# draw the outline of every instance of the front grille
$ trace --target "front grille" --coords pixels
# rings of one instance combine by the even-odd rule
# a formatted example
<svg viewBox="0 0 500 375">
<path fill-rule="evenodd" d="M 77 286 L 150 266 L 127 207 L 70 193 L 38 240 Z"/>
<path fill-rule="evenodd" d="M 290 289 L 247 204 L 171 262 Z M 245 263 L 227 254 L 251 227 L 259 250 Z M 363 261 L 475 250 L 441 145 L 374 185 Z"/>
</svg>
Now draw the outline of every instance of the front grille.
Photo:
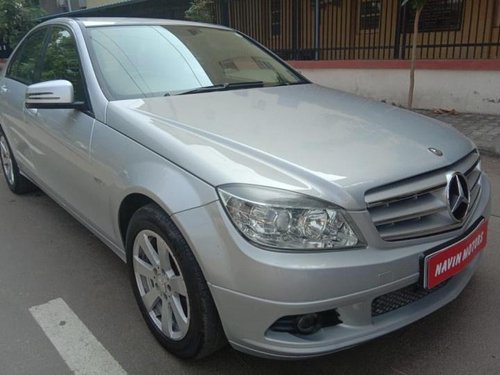
<svg viewBox="0 0 500 375">
<path fill-rule="evenodd" d="M 464 174 L 468 182 L 471 202 L 469 210 L 469 215 L 479 200 L 481 187 L 480 182 L 481 171 L 479 154 L 475 151 L 449 167 L 371 190 L 365 196 L 367 207 L 373 221 L 382 239 L 389 241 L 407 240 L 445 232 L 459 228 L 464 222 L 458 223 L 452 219 L 448 211 L 446 192 L 447 175 L 454 172 L 460 172 Z"/>
<path fill-rule="evenodd" d="M 371 315 L 374 317 L 393 311 L 417 301 L 445 286 L 447 282 L 444 282 L 432 289 L 425 289 L 417 283 L 389 293 L 381 296 L 373 300 L 371 308 Z"/>
</svg>

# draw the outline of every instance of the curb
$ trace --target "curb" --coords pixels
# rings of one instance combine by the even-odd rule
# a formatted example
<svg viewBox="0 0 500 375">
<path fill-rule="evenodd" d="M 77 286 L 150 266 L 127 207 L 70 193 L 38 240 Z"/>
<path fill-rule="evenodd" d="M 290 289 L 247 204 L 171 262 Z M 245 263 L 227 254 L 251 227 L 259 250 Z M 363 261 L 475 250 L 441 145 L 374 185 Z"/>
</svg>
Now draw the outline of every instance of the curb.
<svg viewBox="0 0 500 375">
<path fill-rule="evenodd" d="M 492 157 L 496 158 L 500 158 L 500 152 L 486 148 L 478 147 L 478 151 L 479 150 L 481 155 L 483 155 Z"/>
<path fill-rule="evenodd" d="M 496 137 L 496 139 L 494 142 L 495 146 L 490 147 L 486 146 L 478 146 L 478 149 L 482 155 L 485 155 L 497 158 L 500 158 L 500 137 Z"/>
</svg>

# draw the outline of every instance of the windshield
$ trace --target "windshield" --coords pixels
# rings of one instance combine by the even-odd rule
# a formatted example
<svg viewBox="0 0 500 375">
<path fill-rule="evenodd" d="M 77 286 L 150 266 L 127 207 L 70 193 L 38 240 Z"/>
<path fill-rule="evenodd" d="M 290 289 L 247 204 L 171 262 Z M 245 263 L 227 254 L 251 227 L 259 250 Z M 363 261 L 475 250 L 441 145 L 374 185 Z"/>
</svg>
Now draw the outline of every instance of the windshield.
<svg viewBox="0 0 500 375">
<path fill-rule="evenodd" d="M 132 25 L 130 26 L 105 26 L 88 28 L 91 53 L 101 86 L 110 100 L 206 92 L 211 90 L 194 90 L 215 86 L 214 89 L 231 89 L 247 87 L 249 83 L 257 83 L 252 87 L 296 84 L 305 82 L 300 76 L 243 36 L 233 31 L 199 26 L 175 25 L 168 26 L 152 25 Z"/>
</svg>

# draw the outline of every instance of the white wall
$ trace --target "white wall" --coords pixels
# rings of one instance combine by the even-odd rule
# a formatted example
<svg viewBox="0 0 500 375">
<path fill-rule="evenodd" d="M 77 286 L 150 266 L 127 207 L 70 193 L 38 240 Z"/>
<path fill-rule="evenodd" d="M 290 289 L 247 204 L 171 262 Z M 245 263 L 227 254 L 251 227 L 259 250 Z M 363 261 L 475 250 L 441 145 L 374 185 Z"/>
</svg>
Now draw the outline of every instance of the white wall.
<svg viewBox="0 0 500 375">
<path fill-rule="evenodd" d="M 494 114 L 500 114 L 500 71 L 417 70 L 414 100 L 414 108 L 433 109 L 433 108 L 454 109 L 460 112 L 470 112 Z M 299 69 L 304 75 L 313 81 L 322 85 L 335 88 L 360 95 L 406 106 L 408 93 L 409 79 L 409 71 L 405 69 Z"/>
</svg>

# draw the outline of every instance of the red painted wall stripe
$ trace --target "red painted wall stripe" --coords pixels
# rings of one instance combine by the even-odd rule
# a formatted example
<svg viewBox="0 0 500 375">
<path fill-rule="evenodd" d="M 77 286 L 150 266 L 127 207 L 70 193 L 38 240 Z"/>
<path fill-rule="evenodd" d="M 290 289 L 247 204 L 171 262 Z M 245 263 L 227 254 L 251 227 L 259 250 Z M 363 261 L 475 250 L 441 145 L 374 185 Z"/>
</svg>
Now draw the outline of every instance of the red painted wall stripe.
<svg viewBox="0 0 500 375">
<path fill-rule="evenodd" d="M 406 60 L 321 60 L 317 61 L 308 60 L 304 61 L 288 61 L 289 64 L 298 69 L 410 69 L 410 61 Z M 465 70 L 488 71 L 500 71 L 500 59 L 481 60 L 417 60 L 416 65 L 417 69 L 432 70 Z M 0 59 L 0 64 L 6 63 L 8 59 Z"/>
<path fill-rule="evenodd" d="M 406 60 L 327 60 L 311 61 L 288 61 L 289 64 L 298 69 L 410 69 L 410 61 Z M 500 58 L 493 60 L 417 60 L 416 65 L 417 69 L 432 70 L 466 70 L 489 71 L 500 71 Z"/>
</svg>

